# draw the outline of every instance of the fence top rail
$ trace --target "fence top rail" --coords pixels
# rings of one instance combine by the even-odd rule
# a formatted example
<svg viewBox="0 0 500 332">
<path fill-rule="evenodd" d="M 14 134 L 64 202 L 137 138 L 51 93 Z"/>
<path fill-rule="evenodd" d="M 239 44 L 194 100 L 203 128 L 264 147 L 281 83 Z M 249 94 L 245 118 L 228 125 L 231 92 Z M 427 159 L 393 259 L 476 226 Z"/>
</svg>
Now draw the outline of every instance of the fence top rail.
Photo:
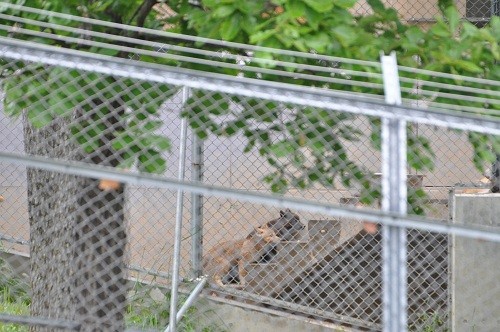
<svg viewBox="0 0 500 332">
<path fill-rule="evenodd" d="M 349 218 L 378 223 L 385 225 L 451 234 L 481 240 L 500 242 L 500 229 L 496 227 L 490 227 L 478 225 L 455 224 L 442 220 L 431 221 L 424 218 L 388 212 L 366 208 L 357 208 L 341 206 L 298 198 L 293 198 L 250 191 L 203 184 L 197 182 L 181 181 L 176 179 L 143 173 L 132 173 L 114 168 L 72 161 L 54 159 L 38 156 L 30 156 L 0 151 L 0 161 L 19 164 L 28 167 L 93 178 L 104 178 L 132 185 L 151 186 L 159 188 L 175 189 L 202 195 L 235 199 L 249 202 L 318 213 L 338 218 Z"/>
<path fill-rule="evenodd" d="M 83 39 L 76 37 L 69 37 L 51 33 L 37 31 L 21 28 L 16 28 L 16 33 L 21 33 L 30 36 L 89 46 L 120 52 L 122 51 L 131 53 L 135 56 L 146 56 L 161 59 L 173 60 L 179 63 L 187 63 L 211 66 L 211 68 L 222 68 L 257 74 L 273 75 L 277 77 L 285 77 L 319 83 L 334 83 L 362 87 L 368 87 L 377 90 L 382 91 L 382 85 L 379 83 L 374 83 L 358 80 L 353 80 L 352 77 L 369 78 L 380 78 L 380 74 L 326 67 L 257 58 L 252 58 L 251 62 L 256 62 L 261 64 L 277 66 L 284 66 L 300 70 L 306 70 L 310 72 L 320 72 L 343 76 L 349 75 L 350 79 L 331 77 L 317 76 L 312 74 L 292 72 L 286 70 L 249 66 L 246 63 L 246 59 L 229 53 L 208 51 L 162 43 L 134 40 L 136 46 L 145 46 L 152 47 L 154 50 L 147 50 L 135 47 L 118 45 L 107 43 Z M 106 34 L 101 33 L 89 32 L 88 35 L 107 35 L 111 38 L 129 43 L 129 38 Z M 217 60 L 193 57 L 188 54 L 206 55 Z M 10 31 L 11 27 L 0 24 L 0 30 Z M 169 52 L 172 50 L 181 51 L 181 54 L 174 54 Z M 224 59 L 234 60 L 232 62 L 225 62 Z M 6 15 L 0 14 L 0 18 Z M 370 95 L 368 92 L 363 95 Z M 64 27 L 64 29 L 73 29 Z"/>
<path fill-rule="evenodd" d="M 356 94 L 276 82 L 206 72 L 136 61 L 52 46 L 17 40 L 10 38 L 0 37 L 0 56 L 9 59 L 20 60 L 100 73 L 107 75 L 112 75 L 176 85 L 269 100 L 291 104 L 314 107 L 371 116 L 386 118 L 394 118 L 414 122 L 458 129 L 475 131 L 488 134 L 500 135 L 500 118 L 491 116 L 468 114 L 463 112 L 446 109 L 425 109 L 417 107 L 404 105 L 389 105 L 379 98 Z"/>
<path fill-rule="evenodd" d="M 413 73 L 420 74 L 428 76 L 437 77 L 447 78 L 458 81 L 465 81 L 477 83 L 486 85 L 499 86 L 500 88 L 500 81 L 491 80 L 482 78 L 472 77 L 448 73 L 439 72 L 428 70 L 403 66 L 398 66 L 398 70 L 401 72 Z M 452 85 L 455 87 L 461 87 L 458 85 Z M 499 92 L 497 89 L 496 93 L 498 94 Z M 431 82 L 433 81 L 428 81 Z"/>
</svg>

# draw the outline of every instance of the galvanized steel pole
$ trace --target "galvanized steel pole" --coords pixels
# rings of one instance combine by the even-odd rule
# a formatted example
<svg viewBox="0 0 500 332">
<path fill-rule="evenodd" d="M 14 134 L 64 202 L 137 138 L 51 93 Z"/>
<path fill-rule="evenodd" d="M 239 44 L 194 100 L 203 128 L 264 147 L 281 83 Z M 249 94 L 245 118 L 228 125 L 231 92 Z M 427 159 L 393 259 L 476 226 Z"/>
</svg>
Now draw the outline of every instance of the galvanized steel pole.
<svg viewBox="0 0 500 332">
<path fill-rule="evenodd" d="M 407 276 L 406 261 L 407 245 L 406 241 L 407 231 L 405 227 L 391 226 L 382 226 L 383 286 L 383 328 L 385 332 L 403 332 L 407 330 Z M 390 119 L 384 118 L 382 122 L 382 211 L 407 214 L 407 197 L 406 146 L 407 142 L 406 121 L 394 118 Z M 402 104 L 396 56 L 393 51 L 390 56 L 381 56 L 382 69 L 384 84 L 385 101 L 389 104 L 398 105 Z"/>
<path fill-rule="evenodd" d="M 185 192 L 181 189 L 178 189 L 177 192 L 175 229 L 172 274 L 170 312 L 170 322 L 169 320 L 170 331 L 175 332 L 176 330 L 176 318 L 178 298 L 179 273 L 180 261 L 180 249 L 182 236 L 183 197 Z M 181 128 L 179 152 L 178 179 L 179 181 L 183 181 L 185 176 L 186 142 L 187 132 L 187 122 L 184 117 L 181 121 Z M 189 88 L 185 87 L 182 90 L 182 100 L 183 104 L 186 103 L 189 97 Z"/>
</svg>

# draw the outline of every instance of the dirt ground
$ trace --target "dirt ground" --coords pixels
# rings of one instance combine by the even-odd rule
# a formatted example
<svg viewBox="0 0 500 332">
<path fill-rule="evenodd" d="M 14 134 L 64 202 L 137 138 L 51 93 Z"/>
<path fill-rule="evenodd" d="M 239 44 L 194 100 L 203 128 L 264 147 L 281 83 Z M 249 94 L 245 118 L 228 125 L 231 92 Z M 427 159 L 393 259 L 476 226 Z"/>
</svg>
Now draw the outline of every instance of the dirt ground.
<svg viewBox="0 0 500 332">
<path fill-rule="evenodd" d="M 130 264 L 142 268 L 168 272 L 172 263 L 173 235 L 176 210 L 176 191 L 149 187 L 128 187 L 127 192 L 127 216 L 129 235 Z M 449 189 L 456 185 L 475 183 L 482 177 L 474 168 L 471 162 L 472 152 L 465 135 L 428 126 L 417 129 L 429 138 L 436 154 L 436 167 L 432 173 L 424 174 L 423 186 L 436 203 L 431 208 L 431 215 L 440 218 L 448 218 L 448 209 L 445 204 Z M 204 182 L 208 184 L 268 193 L 261 179 L 269 170 L 267 162 L 255 154 L 242 154 L 245 143 L 243 137 L 236 135 L 228 138 L 211 138 L 204 142 L 204 165 L 203 170 Z M 255 227 L 279 216 L 279 208 L 248 203 L 229 198 L 204 197 L 203 202 L 203 246 L 206 250 L 221 240 L 243 237 Z M 0 194 L 5 198 L 0 204 L 0 234 L 4 237 L 10 237 L 22 241 L 28 241 L 29 234 L 25 167 L 0 162 Z M 0 149 L 4 151 L 23 153 L 24 145 L 21 124 L 5 118 L 0 111 L 0 141 L 5 142 Z M 177 178 L 178 148 L 179 144 L 178 129 L 180 125 L 178 115 L 172 111 L 163 113 L 163 119 L 168 125 L 163 131 L 172 141 L 172 152 L 166 156 L 169 167 L 165 177 Z M 380 172 L 380 156 L 366 140 L 348 144 L 351 157 L 374 172 Z M 191 195 L 187 192 L 184 199 L 182 257 L 181 274 L 188 275 L 191 268 L 190 257 L 192 243 L 190 233 Z M 356 189 L 349 191 L 340 187 L 339 190 L 312 189 L 307 191 L 290 191 L 288 195 L 336 204 L 343 198 L 354 197 Z M 342 220 L 341 242 L 359 231 L 359 221 Z M 28 252 L 28 246 L 5 240 L 1 242 L 4 249 Z M 191 139 L 187 141 L 186 179 L 191 177 Z M 303 221 L 325 218 L 314 214 L 296 211 Z M 360 119 L 358 126 L 367 125 Z"/>
</svg>

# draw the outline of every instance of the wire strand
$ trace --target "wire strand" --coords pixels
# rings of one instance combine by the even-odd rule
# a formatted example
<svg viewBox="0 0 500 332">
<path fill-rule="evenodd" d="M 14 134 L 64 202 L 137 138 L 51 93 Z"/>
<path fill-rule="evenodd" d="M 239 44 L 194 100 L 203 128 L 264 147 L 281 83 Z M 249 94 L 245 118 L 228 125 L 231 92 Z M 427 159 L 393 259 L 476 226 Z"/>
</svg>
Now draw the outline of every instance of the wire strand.
<svg viewBox="0 0 500 332">
<path fill-rule="evenodd" d="M 323 55 L 313 53 L 309 53 L 265 47 L 225 41 L 212 39 L 201 37 L 174 33 L 160 30 L 156 30 L 128 25 L 117 23 L 104 21 L 88 18 L 62 13 L 54 12 L 41 9 L 14 4 L 7 3 L 3 3 L 2 6 L 31 13 L 50 16 L 86 23 L 124 30 L 159 36 L 187 41 L 204 43 L 213 45 L 250 51 L 258 51 L 284 55 L 288 55 L 303 58 L 336 62 L 338 61 L 346 63 L 370 66 L 380 68 L 380 63 L 373 61 L 360 60 Z"/>
<path fill-rule="evenodd" d="M 498 90 L 480 89 L 482 88 L 464 86 L 445 83 L 429 81 L 419 79 L 404 77 L 400 77 L 400 82 L 407 83 L 412 83 L 417 86 L 421 89 L 425 89 L 425 86 L 440 88 L 444 89 L 461 91 L 466 92 L 481 94 L 487 94 L 500 97 L 500 90 Z"/>
<path fill-rule="evenodd" d="M 219 51 L 210 51 L 182 46 L 127 37 L 77 28 L 70 27 L 62 25 L 33 20 L 0 13 L 0 17 L 15 22 L 29 24 L 45 28 L 55 29 L 70 32 L 76 34 L 102 38 L 119 42 L 156 48 L 158 53 L 164 50 L 171 51 L 176 51 L 211 57 L 232 59 L 239 62 L 246 61 L 254 62 L 266 65 L 272 65 L 321 72 L 357 76 L 369 78 L 379 78 L 383 77 L 380 73 L 364 72 L 340 68 L 335 68 L 290 62 L 247 56 L 238 55 Z M 12 28 L 13 31 L 20 28 Z M 241 68 L 246 65 L 240 65 Z"/>
<path fill-rule="evenodd" d="M 406 72 L 415 74 L 430 75 L 428 76 L 447 78 L 452 79 L 456 81 L 463 81 L 484 84 L 498 86 L 500 86 L 500 81 L 497 81 L 486 79 L 474 77 L 459 75 L 446 73 L 433 71 L 422 69 L 403 66 L 398 66 L 398 70 L 401 72 Z"/>
<path fill-rule="evenodd" d="M 237 70 L 241 72 L 249 72 L 273 75 L 298 79 L 303 79 L 318 82 L 340 84 L 378 89 L 382 91 L 383 87 L 382 84 L 376 83 L 361 82 L 347 79 L 333 78 L 293 72 L 288 71 L 241 65 L 190 57 L 186 56 L 139 49 L 131 47 L 111 44 L 88 40 L 82 38 L 70 37 L 20 28 L 15 28 L 17 32 L 21 32 L 27 35 L 65 42 L 76 43 L 81 45 L 85 45 L 90 47 L 95 46 L 117 51 L 121 51 L 167 59 L 181 61 L 188 63 L 194 63 L 217 67 Z M 0 24 L 0 30 L 8 31 L 11 27 Z"/>
<path fill-rule="evenodd" d="M 482 97 L 470 96 L 459 94 L 448 93 L 436 91 L 424 90 L 420 90 L 416 92 L 411 88 L 406 88 L 402 87 L 400 91 L 413 94 L 417 96 L 419 95 L 437 97 L 443 97 L 452 99 L 456 100 L 471 101 L 469 102 L 483 103 L 500 104 L 500 99 L 496 99 L 486 98 Z"/>
</svg>

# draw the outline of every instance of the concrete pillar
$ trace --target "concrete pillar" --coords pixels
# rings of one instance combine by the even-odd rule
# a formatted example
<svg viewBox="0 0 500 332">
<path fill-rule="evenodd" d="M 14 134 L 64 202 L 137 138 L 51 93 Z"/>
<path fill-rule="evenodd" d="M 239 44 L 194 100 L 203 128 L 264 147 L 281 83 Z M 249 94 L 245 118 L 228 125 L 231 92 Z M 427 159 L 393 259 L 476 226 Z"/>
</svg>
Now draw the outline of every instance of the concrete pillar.
<svg viewBox="0 0 500 332">
<path fill-rule="evenodd" d="M 469 331 L 498 331 L 500 324 L 500 243 L 482 241 L 463 237 L 453 236 L 451 243 L 451 317 L 452 331 L 456 332 Z M 452 196 L 452 215 L 454 223 L 463 224 L 474 224 L 492 227 L 500 227 L 500 194 L 482 193 L 475 190 L 459 189 Z"/>
</svg>

